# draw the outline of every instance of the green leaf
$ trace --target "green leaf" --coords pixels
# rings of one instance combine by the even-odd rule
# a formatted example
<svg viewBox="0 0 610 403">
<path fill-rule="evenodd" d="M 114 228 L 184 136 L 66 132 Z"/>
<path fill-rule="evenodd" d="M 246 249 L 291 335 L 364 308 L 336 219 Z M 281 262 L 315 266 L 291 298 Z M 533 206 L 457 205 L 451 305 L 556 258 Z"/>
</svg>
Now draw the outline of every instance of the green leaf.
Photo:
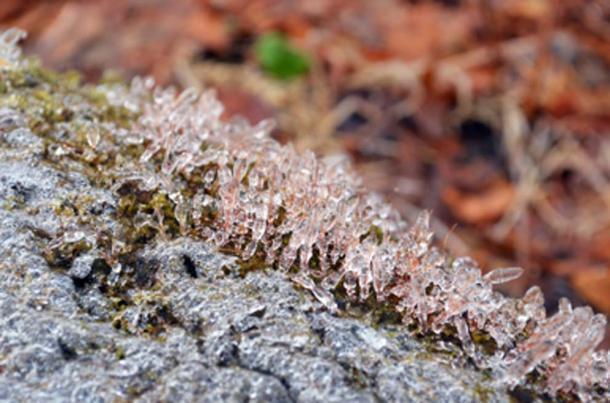
<svg viewBox="0 0 610 403">
<path fill-rule="evenodd" d="M 257 61 L 265 72 L 277 78 L 284 79 L 291 79 L 306 74 L 310 68 L 310 61 L 307 55 L 292 46 L 284 36 L 278 33 L 270 33 L 260 36 L 257 40 L 254 48 Z"/>
</svg>

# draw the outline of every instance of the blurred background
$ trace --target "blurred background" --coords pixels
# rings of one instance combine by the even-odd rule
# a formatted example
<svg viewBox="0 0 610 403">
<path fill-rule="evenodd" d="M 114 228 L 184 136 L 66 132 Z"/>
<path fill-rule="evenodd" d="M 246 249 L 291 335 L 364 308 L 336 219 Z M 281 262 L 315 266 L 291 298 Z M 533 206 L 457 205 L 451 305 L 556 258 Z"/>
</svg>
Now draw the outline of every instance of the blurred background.
<svg viewBox="0 0 610 403">
<path fill-rule="evenodd" d="M 151 74 L 159 83 L 215 89 L 227 107 L 226 116 L 240 114 L 255 122 L 272 116 L 278 123 L 274 136 L 281 142 L 293 141 L 298 149 L 311 148 L 321 155 L 340 152 L 350 155 L 366 186 L 385 195 L 408 220 L 422 209 L 432 209 L 438 242 L 457 255 L 473 255 L 484 270 L 517 265 L 526 268 L 525 276 L 501 288 L 506 294 L 519 295 L 535 283 L 545 291 L 548 311 L 555 311 L 559 297 L 568 297 L 577 305 L 586 303 L 610 315 L 610 0 L 304 0 L 132 0 L 48 1 L 4 0 L 0 1 L 0 26 L 16 26 L 30 32 L 24 44 L 27 53 L 38 55 L 47 66 L 62 70 L 75 69 L 82 72 L 84 82 Z"/>
</svg>

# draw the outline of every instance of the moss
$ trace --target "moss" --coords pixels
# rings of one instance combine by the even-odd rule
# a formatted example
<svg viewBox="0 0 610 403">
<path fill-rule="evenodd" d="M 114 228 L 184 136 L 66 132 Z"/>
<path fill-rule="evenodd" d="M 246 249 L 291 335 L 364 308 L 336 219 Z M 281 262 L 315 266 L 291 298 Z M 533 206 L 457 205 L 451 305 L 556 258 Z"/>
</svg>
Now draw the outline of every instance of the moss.
<svg viewBox="0 0 610 403">
<path fill-rule="evenodd" d="M 159 213 L 163 216 L 167 218 L 174 218 L 174 204 L 169 198 L 166 193 L 162 192 L 155 193 L 150 202 L 150 207 L 152 207 L 155 211 Z"/>
<path fill-rule="evenodd" d="M 114 317 L 111 321 L 112 326 L 117 330 L 128 332 L 128 325 L 124 318 L 123 319 L 122 314 L 119 314 Z"/>
<path fill-rule="evenodd" d="M 247 168 L 246 172 L 243 177 L 241 183 L 245 186 L 249 186 L 249 176 L 255 164 L 254 163 L 250 163 Z"/>
<path fill-rule="evenodd" d="M 93 247 L 87 240 L 83 239 L 75 242 L 62 242 L 55 247 L 47 248 L 43 253 L 44 258 L 51 267 L 64 268 L 69 268 L 73 260 L 84 252 L 89 250 Z"/>
<path fill-rule="evenodd" d="M 24 196 L 22 195 L 17 194 L 15 195 L 10 195 L 6 197 L 3 203 L 3 209 L 7 211 L 18 210 L 20 210 L 26 207 L 26 201 Z"/>
<path fill-rule="evenodd" d="M 370 230 L 373 235 L 374 235 L 376 240 L 378 244 L 381 244 L 382 243 L 384 234 L 383 235 L 383 230 L 379 227 L 375 225 L 373 225 Z"/>
<path fill-rule="evenodd" d="M 483 384 L 477 384 L 474 389 L 474 392 L 478 402 L 485 403 L 490 402 L 493 395 L 494 395 L 494 391 L 490 388 L 482 385 Z"/>
<path fill-rule="evenodd" d="M 471 336 L 473 341 L 484 353 L 488 355 L 492 355 L 496 352 L 498 347 L 496 342 L 488 333 L 481 331 L 472 331 Z"/>
<path fill-rule="evenodd" d="M 119 360 L 119 361 L 125 358 L 126 357 L 126 353 L 124 348 L 121 346 L 116 346 L 114 353 L 117 360 Z"/>
<path fill-rule="evenodd" d="M 124 311 L 124 310 L 129 304 L 129 302 L 122 298 L 118 297 L 111 297 L 109 298 L 112 303 L 112 307 L 115 311 L 120 312 Z"/>
<path fill-rule="evenodd" d="M 390 304 L 386 303 L 381 305 L 377 304 L 376 305 L 371 314 L 372 321 L 372 325 L 377 328 L 386 325 L 395 325 L 402 324 L 403 319 L 401 314 L 397 312 L 395 308 Z"/>
<path fill-rule="evenodd" d="M 88 146 L 83 127 L 83 122 L 90 122 L 97 128 L 101 129 L 104 124 L 111 123 L 117 127 L 129 128 L 137 115 L 123 107 L 119 107 L 109 104 L 105 96 L 94 86 L 80 86 L 80 76 L 74 71 L 63 73 L 56 73 L 43 69 L 37 61 L 32 60 L 23 64 L 23 68 L 19 69 L 4 70 L 0 72 L 0 76 L 2 84 L 0 91 L 3 95 L 0 100 L 0 105 L 7 106 L 20 110 L 24 115 L 32 131 L 53 143 L 62 143 L 79 151 L 75 155 L 82 155 L 83 148 Z M 68 133 L 76 133 L 81 135 L 64 137 Z"/>
<path fill-rule="evenodd" d="M 379 227 L 375 225 L 371 225 L 367 232 L 361 235 L 359 239 L 361 243 L 362 242 L 368 238 L 373 237 L 376 243 L 379 245 L 383 242 L 384 237 L 383 230 Z"/>
<path fill-rule="evenodd" d="M 239 273 L 241 277 L 244 277 L 250 272 L 263 269 L 267 266 L 264 260 L 259 256 L 255 256 L 255 257 L 246 261 L 242 261 L 238 262 L 239 266 Z"/>
</svg>

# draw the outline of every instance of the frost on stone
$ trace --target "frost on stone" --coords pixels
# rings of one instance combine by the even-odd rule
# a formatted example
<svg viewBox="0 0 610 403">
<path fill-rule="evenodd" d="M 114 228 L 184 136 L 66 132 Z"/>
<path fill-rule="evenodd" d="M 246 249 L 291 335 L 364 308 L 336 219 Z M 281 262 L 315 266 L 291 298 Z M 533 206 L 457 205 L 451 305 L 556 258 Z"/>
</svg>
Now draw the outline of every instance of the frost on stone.
<svg viewBox="0 0 610 403">
<path fill-rule="evenodd" d="M 486 368 L 505 386 L 530 385 L 534 377 L 539 391 L 556 396 L 564 392 L 585 400 L 610 397 L 610 357 L 607 351 L 595 351 L 604 335 L 606 318 L 585 307 L 572 308 L 564 299 L 557 314 L 547 317 L 540 288 L 533 287 L 520 299 L 507 298 L 494 290 L 492 286 L 516 279 L 523 270 L 516 268 L 495 269 L 484 276 L 473 260 L 466 257 L 453 258 L 434 246 L 429 213 L 424 212 L 410 225 L 378 195 L 365 191 L 345 157 L 318 158 L 311 152 L 297 153 L 291 145 L 281 145 L 268 135 L 274 126 L 269 120 L 252 125 L 241 119 L 224 120 L 222 105 L 211 91 L 200 94 L 191 89 L 181 92 L 155 87 L 151 79 L 134 79 L 130 88 L 102 85 L 97 88 L 111 104 L 133 112 L 139 116 L 130 129 L 116 128 L 110 130 L 118 151 L 114 171 L 117 193 L 125 186 L 138 189 L 131 195 L 147 200 L 148 206 L 128 218 L 135 231 L 152 227 L 162 239 L 177 234 L 202 239 L 243 259 L 276 268 L 309 292 L 333 312 L 339 308 L 338 297 L 351 303 L 378 304 L 395 310 L 407 324 L 422 333 L 448 335 L 462 346 L 464 353 L 480 368 Z M 48 247 L 51 258 L 60 259 L 75 248 L 88 249 L 91 235 L 66 229 L 59 244 Z M 0 51 L 19 57 L 14 49 L 15 34 L 4 34 Z M 99 132 L 87 136 L 86 145 L 101 152 Z M 18 120 L 3 109 L 0 118 L 14 126 Z M 112 242 L 110 254 L 115 255 L 124 247 L 120 242 Z M 120 152 L 122 147 L 134 147 L 138 152 Z M 168 220 L 175 220 L 177 229 L 167 228 Z"/>
<path fill-rule="evenodd" d="M 543 390 L 549 393 L 570 392 L 587 401 L 595 387 L 608 390 L 608 353 L 594 351 L 603 337 L 606 320 L 603 315 L 595 315 L 590 308 L 572 308 L 565 301 L 557 314 L 547 318 L 540 289 L 534 286 L 520 299 L 506 298 L 491 287 L 521 276 L 521 268 L 500 268 L 483 275 L 473 260 L 466 258 L 452 259 L 434 246 L 429 214 L 424 212 L 410 228 L 394 210 L 377 195 L 365 192 L 346 159 L 339 157 L 318 158 L 311 152 L 297 153 L 291 145 L 281 145 L 268 136 L 273 124 L 267 121 L 252 126 L 241 120 L 222 121 L 222 105 L 209 90 L 200 95 L 191 89 L 178 94 L 174 89 L 156 89 L 152 90 L 151 102 L 144 102 L 142 116 L 134 130 L 146 147 L 140 163 L 156 166 L 159 177 L 197 177 L 200 185 L 195 195 L 186 202 L 190 215 L 181 220 L 190 223 L 205 238 L 220 248 L 232 250 L 245 260 L 258 256 L 288 275 L 330 309 L 337 310 L 335 295 L 340 292 L 353 301 L 391 302 L 406 323 L 415 324 L 423 331 L 439 333 L 453 328 L 464 350 L 479 367 L 491 369 L 503 383 L 511 387 L 525 383 L 527 375 L 536 370 L 545 382 Z M 484 352 L 475 340 L 474 334 L 487 335 L 494 344 L 493 353 Z"/>
<path fill-rule="evenodd" d="M 18 45 L 19 42 L 26 37 L 26 33 L 24 31 L 14 28 L 12 28 L 0 33 L 0 69 L 16 67 L 21 59 L 21 49 Z"/>
</svg>

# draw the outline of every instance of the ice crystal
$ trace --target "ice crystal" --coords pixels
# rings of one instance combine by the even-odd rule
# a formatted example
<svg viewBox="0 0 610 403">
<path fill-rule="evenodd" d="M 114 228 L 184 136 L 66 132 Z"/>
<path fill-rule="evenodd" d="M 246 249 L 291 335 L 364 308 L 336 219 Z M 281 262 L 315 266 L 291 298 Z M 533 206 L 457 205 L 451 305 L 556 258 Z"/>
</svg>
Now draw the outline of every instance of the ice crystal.
<svg viewBox="0 0 610 403">
<path fill-rule="evenodd" d="M 199 175 L 201 186 L 186 208 L 193 213 L 181 220 L 191 222 L 201 234 L 219 247 L 230 248 L 246 260 L 259 253 L 268 263 L 289 274 L 294 282 L 306 289 L 331 310 L 337 310 L 336 292 L 344 292 L 349 300 L 391 302 L 407 323 L 417 324 L 421 330 L 439 333 L 453 328 L 464 350 L 478 366 L 491 369 L 503 383 L 511 387 L 526 382 L 526 376 L 535 370 L 543 374 L 546 383 L 543 390 L 554 395 L 561 391 L 575 394 L 584 400 L 590 399 L 595 388 L 609 389 L 608 352 L 594 352 L 604 335 L 606 319 L 589 308 L 573 308 L 564 300 L 557 314 L 547 317 L 541 290 L 534 286 L 520 299 L 508 298 L 493 290 L 492 285 L 513 280 L 522 274 L 521 268 L 501 268 L 483 275 L 473 260 L 465 258 L 452 259 L 434 246 L 428 213 L 423 213 L 410 228 L 397 212 L 377 195 L 366 192 L 344 158 L 330 157 L 319 159 L 310 151 L 299 155 L 291 145 L 280 145 L 269 136 L 272 125 L 266 120 L 253 127 L 241 120 L 221 121 L 222 106 L 211 91 L 198 96 L 192 88 L 178 95 L 173 89 L 155 89 L 150 103 L 144 102 L 142 117 L 134 130 L 147 147 L 141 159 L 142 163 L 154 165 L 157 155 L 160 175 Z M 487 335 L 496 344 L 493 352 L 485 352 L 475 341 L 474 333 Z"/>
<path fill-rule="evenodd" d="M 517 278 L 522 272 L 517 268 L 496 269 L 484 275 L 471 258 L 452 258 L 434 245 L 429 213 L 424 213 L 410 226 L 378 195 L 365 191 L 344 157 L 317 158 L 312 152 L 297 153 L 291 145 L 282 145 L 268 136 L 274 124 L 265 120 L 253 126 L 240 119 L 222 120 L 223 106 L 210 91 L 199 94 L 191 89 L 181 92 L 155 87 L 151 79 L 135 79 L 129 89 L 111 86 L 98 86 L 111 104 L 123 107 L 141 116 L 129 132 L 116 128 L 113 133 L 118 145 L 129 144 L 142 148 L 134 171 L 134 162 L 124 161 L 117 191 L 127 182 L 144 193 L 160 192 L 167 202 L 152 205 L 151 212 L 138 211 L 133 218 L 134 227 L 154 227 L 164 236 L 167 204 L 173 205 L 173 215 L 181 232 L 202 237 L 224 250 L 231 250 L 245 261 L 258 260 L 280 270 L 333 311 L 338 309 L 337 297 L 356 303 L 377 303 L 394 308 L 406 323 L 423 332 L 454 335 L 476 366 L 490 369 L 499 382 L 510 387 L 528 383 L 528 375 L 538 375 L 540 391 L 551 394 L 570 393 L 584 400 L 610 398 L 610 356 L 607 351 L 594 351 L 604 335 L 606 318 L 587 307 L 573 308 L 567 300 L 561 301 L 558 313 L 547 317 L 541 290 L 532 286 L 521 299 L 508 298 L 494 290 L 492 286 Z M 0 59 L 19 64 L 19 50 L 14 46 L 21 34 L 10 31 L 0 35 Z M 67 231 L 61 241 L 77 244 L 90 238 L 87 234 Z M 87 136 L 88 147 L 95 149 L 101 144 L 98 132 Z"/>
<path fill-rule="evenodd" d="M 17 45 L 22 39 L 26 37 L 26 33 L 24 31 L 14 28 L 12 28 L 0 33 L 0 68 L 7 68 L 15 67 L 19 63 L 21 56 L 21 48 Z"/>
</svg>

